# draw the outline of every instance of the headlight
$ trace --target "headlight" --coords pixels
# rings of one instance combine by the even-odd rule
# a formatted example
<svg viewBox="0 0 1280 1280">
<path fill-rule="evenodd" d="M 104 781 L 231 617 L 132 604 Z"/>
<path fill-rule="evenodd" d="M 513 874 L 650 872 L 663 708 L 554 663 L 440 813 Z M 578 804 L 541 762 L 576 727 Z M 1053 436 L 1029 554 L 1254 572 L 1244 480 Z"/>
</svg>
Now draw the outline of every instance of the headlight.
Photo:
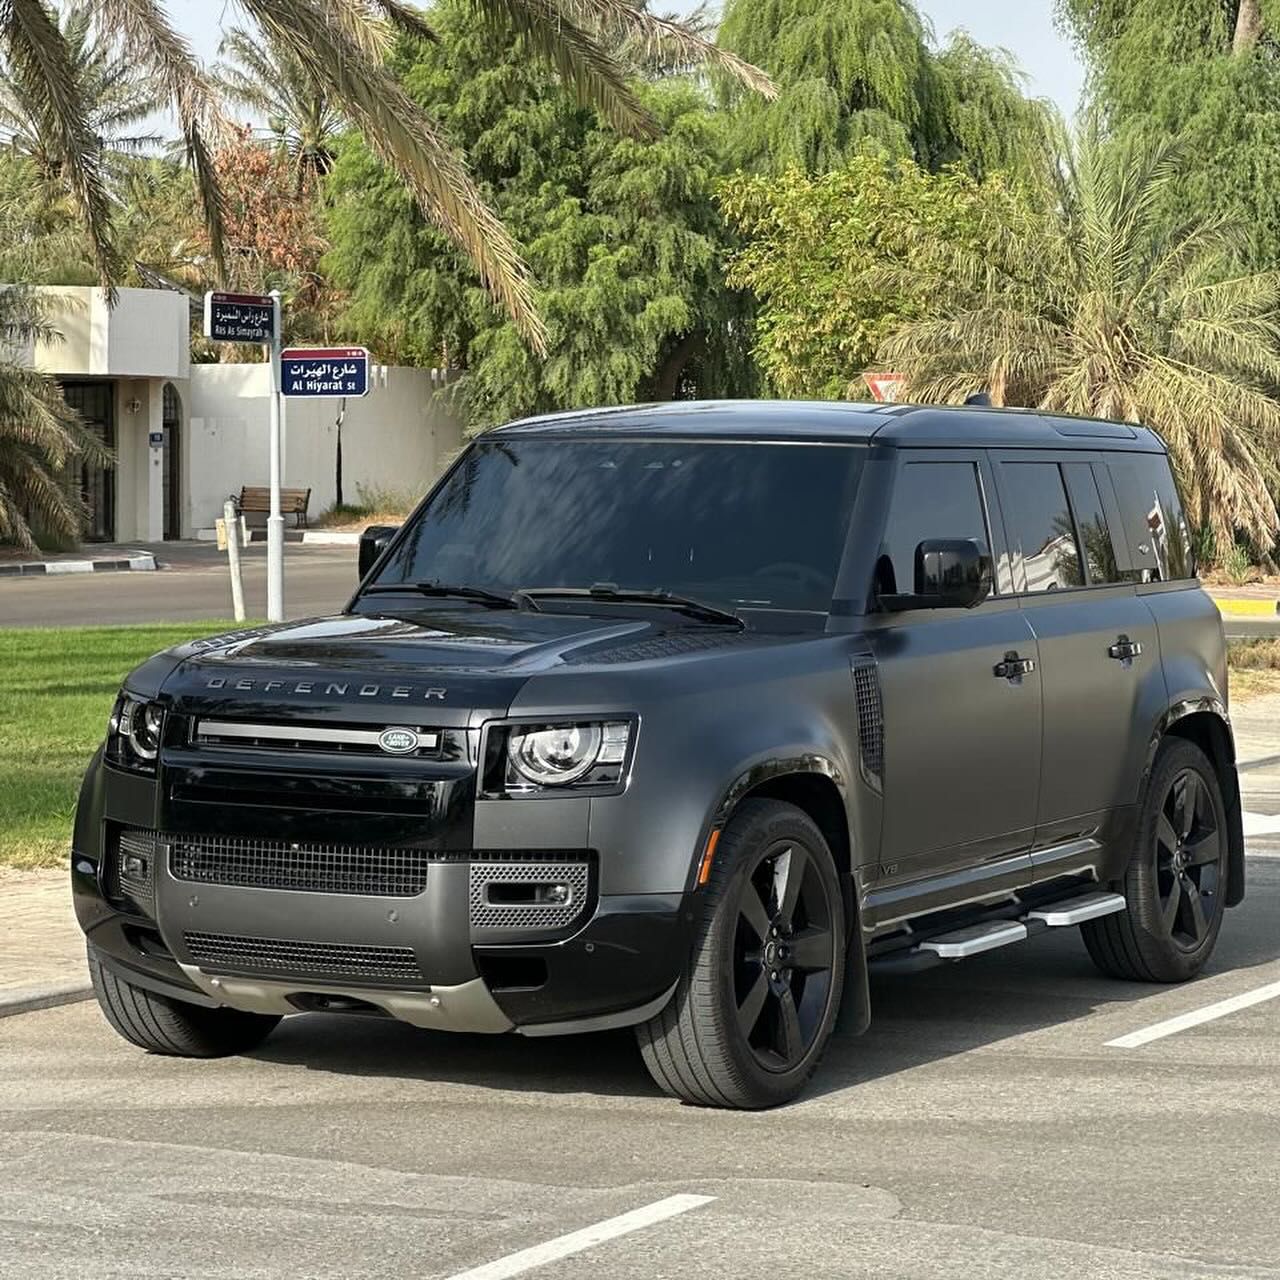
<svg viewBox="0 0 1280 1280">
<path fill-rule="evenodd" d="M 108 756 L 116 763 L 127 767 L 153 768 L 159 752 L 164 715 L 163 709 L 159 703 L 144 701 L 123 693 L 118 700 L 109 721 L 108 744 Z"/>
<path fill-rule="evenodd" d="M 504 789 L 509 792 L 526 793 L 544 788 L 584 787 L 612 789 L 620 784 L 629 749 L 632 725 L 629 721 L 584 722 L 576 723 L 508 726 L 499 732 L 506 732 L 506 773 Z"/>
</svg>

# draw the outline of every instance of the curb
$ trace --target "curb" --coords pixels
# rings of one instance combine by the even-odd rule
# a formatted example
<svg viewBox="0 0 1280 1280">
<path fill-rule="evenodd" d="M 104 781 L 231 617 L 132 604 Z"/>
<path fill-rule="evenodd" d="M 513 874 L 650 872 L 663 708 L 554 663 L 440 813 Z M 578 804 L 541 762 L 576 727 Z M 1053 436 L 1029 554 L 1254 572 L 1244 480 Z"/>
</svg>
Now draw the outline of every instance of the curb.
<svg viewBox="0 0 1280 1280">
<path fill-rule="evenodd" d="M 321 545 L 359 546 L 361 534 L 353 531 L 330 531 L 318 530 L 316 531 L 304 531 L 302 537 L 302 544 Z"/>
<path fill-rule="evenodd" d="M 113 559 L 83 560 L 64 560 L 40 562 L 24 562 L 0 565 L 0 576 L 7 577 L 54 575 L 97 572 L 155 571 L 157 567 L 154 555 L 141 553 L 133 556 Z"/>
<path fill-rule="evenodd" d="M 1274 600 L 1211 597 L 1222 615 L 1242 617 L 1274 617 L 1280 614 L 1280 601 Z"/>
<path fill-rule="evenodd" d="M 23 988 L 11 993 L 0 994 L 0 1018 L 6 1017 L 83 1001 L 93 997 L 92 985 L 84 981 L 75 982 Z"/>
</svg>

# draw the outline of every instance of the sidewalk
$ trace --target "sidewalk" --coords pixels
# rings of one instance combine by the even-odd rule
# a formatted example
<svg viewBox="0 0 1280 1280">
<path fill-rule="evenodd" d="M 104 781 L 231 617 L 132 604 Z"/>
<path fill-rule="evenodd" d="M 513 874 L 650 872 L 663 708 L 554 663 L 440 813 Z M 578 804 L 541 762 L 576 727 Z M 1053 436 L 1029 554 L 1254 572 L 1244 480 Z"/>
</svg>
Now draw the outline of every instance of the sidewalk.
<svg viewBox="0 0 1280 1280">
<path fill-rule="evenodd" d="M 73 914 L 67 870 L 17 871 L 0 869 L 0 1001 L 0 1016 L 85 998 L 90 994 L 83 938 Z"/>
</svg>

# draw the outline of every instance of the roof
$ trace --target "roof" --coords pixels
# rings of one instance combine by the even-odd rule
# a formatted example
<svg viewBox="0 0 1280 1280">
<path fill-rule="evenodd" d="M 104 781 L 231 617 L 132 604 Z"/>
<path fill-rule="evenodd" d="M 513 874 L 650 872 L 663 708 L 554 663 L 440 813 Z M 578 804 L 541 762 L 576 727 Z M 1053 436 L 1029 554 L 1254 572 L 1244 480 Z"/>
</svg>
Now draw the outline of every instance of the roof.
<svg viewBox="0 0 1280 1280">
<path fill-rule="evenodd" d="M 644 405 L 574 411 L 524 419 L 498 429 L 502 436 L 565 437 L 610 435 L 673 436 L 688 438 L 875 443 L 903 447 L 962 445 L 975 447 L 1108 448 L 1164 452 L 1164 445 L 1156 434 L 1143 427 L 1088 418 L 1045 414 L 1028 409 L 999 409 L 983 406 L 930 406 L 803 401 L 730 400 L 726 401 L 675 401 Z"/>
</svg>

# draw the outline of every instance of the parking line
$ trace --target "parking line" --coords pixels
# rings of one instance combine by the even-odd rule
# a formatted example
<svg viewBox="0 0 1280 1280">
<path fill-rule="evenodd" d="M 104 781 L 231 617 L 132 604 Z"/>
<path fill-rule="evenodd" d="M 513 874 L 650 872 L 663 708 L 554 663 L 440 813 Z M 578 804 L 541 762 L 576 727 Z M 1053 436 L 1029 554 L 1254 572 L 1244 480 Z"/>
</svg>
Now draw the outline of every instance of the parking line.
<svg viewBox="0 0 1280 1280">
<path fill-rule="evenodd" d="M 679 1194 L 512 1254 L 482 1266 L 451 1276 L 447 1280 L 505 1280 L 560 1259 L 583 1251 L 603 1242 L 628 1234 L 700 1207 L 713 1201 L 716 1197 L 690 1194 Z"/>
<path fill-rule="evenodd" d="M 1106 1042 L 1105 1047 L 1126 1048 L 1137 1048 L 1153 1041 L 1228 1015 L 1264 1002 L 1280 997 L 1280 982 L 1276 982 L 1246 993 L 1225 999 L 1197 1010 L 1168 1019 L 1143 1029 Z"/>
</svg>

